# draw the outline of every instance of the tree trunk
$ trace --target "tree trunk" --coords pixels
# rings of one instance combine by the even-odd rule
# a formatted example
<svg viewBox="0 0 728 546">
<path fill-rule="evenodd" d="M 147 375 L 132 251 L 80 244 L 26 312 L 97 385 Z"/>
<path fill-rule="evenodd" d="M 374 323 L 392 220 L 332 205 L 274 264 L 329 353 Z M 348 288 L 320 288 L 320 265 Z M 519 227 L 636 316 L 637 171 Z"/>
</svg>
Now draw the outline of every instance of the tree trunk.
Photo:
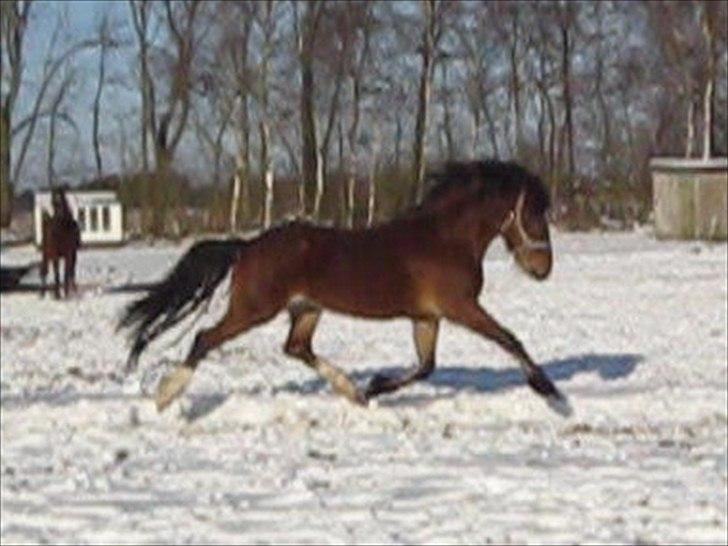
<svg viewBox="0 0 728 546">
<path fill-rule="evenodd" d="M 694 148 L 695 136 L 695 123 L 696 119 L 695 112 L 695 106 L 692 94 L 690 94 L 688 100 L 689 100 L 687 116 L 687 127 L 686 146 L 685 157 L 688 158 L 692 157 Z"/>
<path fill-rule="evenodd" d="M 571 95 L 570 66 L 571 61 L 570 54 L 571 47 L 570 42 L 569 25 L 568 21 L 563 23 L 562 30 L 562 80 L 564 97 L 565 119 L 565 127 L 568 152 L 568 178 L 570 185 L 575 173 L 574 136 L 572 116 L 572 99 Z M 567 10 L 569 9 L 567 4 Z"/>
<path fill-rule="evenodd" d="M 265 229 L 269 228 L 272 222 L 274 198 L 274 172 L 269 168 L 266 169 L 264 174 L 265 192 L 265 199 L 264 212 L 263 225 Z"/>
<path fill-rule="evenodd" d="M 480 127 L 481 123 L 480 118 L 480 110 L 476 104 L 471 104 L 471 153 L 470 155 L 472 159 L 476 158 L 480 144 Z"/>
<path fill-rule="evenodd" d="M 424 156 L 426 141 L 429 102 L 433 70 L 435 11 L 434 1 L 428 0 L 423 3 L 426 15 L 426 21 L 422 36 L 420 47 L 422 63 L 419 85 L 414 144 L 413 149 L 413 174 L 412 179 L 414 194 L 414 202 L 419 203 L 422 198 L 424 190 L 424 173 L 425 169 Z"/>
<path fill-rule="evenodd" d="M 712 135 L 713 121 L 712 108 L 714 89 L 712 73 L 708 80 L 706 87 L 704 101 L 704 120 L 703 159 L 708 160 L 712 154 Z"/>
<path fill-rule="evenodd" d="M 263 225 L 266 229 L 270 226 L 272 221 L 273 193 L 273 174 L 271 166 L 269 146 L 270 146 L 270 133 L 265 112 L 259 125 L 260 131 L 261 160 L 260 161 L 261 175 L 263 182 L 264 195 L 263 218 Z"/>
<path fill-rule="evenodd" d="M 313 211 L 313 217 L 319 220 L 321 206 L 324 190 L 324 184 L 323 161 L 318 148 L 316 151 L 316 184 Z"/>
<path fill-rule="evenodd" d="M 372 155 L 369 176 L 369 191 L 367 211 L 367 227 L 369 227 L 373 224 L 376 202 L 376 181 L 377 165 L 379 149 L 379 130 L 377 122 L 375 120 L 373 128 L 372 151 Z"/>
<path fill-rule="evenodd" d="M 713 108 L 716 56 L 714 45 L 715 40 L 714 37 L 713 18 L 715 17 L 711 10 L 716 9 L 714 4 L 704 3 L 702 16 L 703 20 L 703 30 L 706 40 L 706 45 L 708 60 L 706 77 L 707 81 L 704 94 L 704 104 L 703 109 L 704 113 L 703 136 L 703 159 L 707 160 L 712 156 L 714 123 Z"/>
<path fill-rule="evenodd" d="M 402 131 L 403 133 L 401 116 L 397 113 L 396 118 L 395 143 L 395 156 L 394 158 L 395 170 L 398 174 L 400 170 L 401 160 L 401 153 Z"/>
<path fill-rule="evenodd" d="M 350 171 L 347 175 L 346 182 L 346 198 L 347 208 L 346 225 L 349 229 L 354 227 L 355 201 L 355 187 L 356 181 L 354 172 Z M 352 159 L 352 164 L 356 161 L 353 157 Z"/>
<path fill-rule="evenodd" d="M 2 12 L 3 40 L 2 46 L 6 57 L 0 67 L 3 83 L 8 83 L 4 93 L 0 95 L 0 227 L 8 227 L 11 222 L 14 189 L 12 167 L 12 129 L 11 124 L 13 111 L 20 89 L 23 67 L 23 50 L 24 37 L 31 5 L 31 1 L 25 1 L 21 7 L 19 2 L 9 2 L 0 8 Z M 3 64 L 7 59 L 7 65 Z"/>
<path fill-rule="evenodd" d="M 10 225 L 12 213 L 13 190 L 10 177 L 11 173 L 10 169 L 11 163 L 10 128 L 10 111 L 0 104 L 0 227 L 6 227 Z"/>
<path fill-rule="evenodd" d="M 539 158 L 541 169 L 547 164 L 546 159 L 546 153 L 545 148 L 546 144 L 545 129 L 545 120 L 546 114 L 545 112 L 546 108 L 542 94 L 539 93 L 538 98 L 538 102 L 539 110 L 537 124 L 537 133 L 539 153 Z"/>
<path fill-rule="evenodd" d="M 350 165 L 348 171 L 346 191 L 347 199 L 346 197 L 347 208 L 346 225 L 351 229 L 354 225 L 355 203 L 355 182 L 358 165 L 358 147 L 361 91 L 359 76 L 358 72 L 352 76 L 352 117 L 348 132 L 349 157 Z"/>
<path fill-rule="evenodd" d="M 497 138 L 496 126 L 490 112 L 487 96 L 483 96 L 483 112 L 488 130 L 488 132 L 491 148 L 491 152 L 494 158 L 498 158 L 500 156 Z"/>
<path fill-rule="evenodd" d="M 444 127 L 444 133 L 448 160 L 453 160 L 455 156 L 455 145 L 452 127 L 452 121 L 450 99 L 450 91 L 448 87 L 448 77 L 447 62 L 442 62 L 443 89 Z"/>
<path fill-rule="evenodd" d="M 272 219 L 274 195 L 273 190 L 274 177 L 271 162 L 271 139 L 269 123 L 268 78 L 268 72 L 269 62 L 272 51 L 272 3 L 266 3 L 264 7 L 264 14 L 263 25 L 264 39 L 262 51 L 260 101 L 261 118 L 259 124 L 260 152 L 260 166 L 264 192 L 263 215 L 263 225 L 266 229 L 271 226 Z"/>
<path fill-rule="evenodd" d="M 155 131 L 155 115 L 153 111 L 153 89 L 148 66 L 148 44 L 147 40 L 148 20 L 148 10 L 150 5 L 145 2 L 139 3 L 129 0 L 129 4 L 132 15 L 132 20 L 139 47 L 140 79 L 141 117 L 140 130 L 142 163 L 143 173 L 149 173 L 149 148 L 148 139 L 150 130 Z"/>
<path fill-rule="evenodd" d="M 315 90 L 314 81 L 313 52 L 318 15 L 321 8 L 317 3 L 305 3 L 304 7 L 305 11 L 299 41 L 299 62 L 301 73 L 300 113 L 301 118 L 302 160 L 302 175 L 304 187 L 304 213 L 316 213 L 316 205 L 319 182 L 319 162 L 314 107 L 314 94 Z"/>
<path fill-rule="evenodd" d="M 99 74 L 96 93 L 95 95 L 93 109 L 93 143 L 97 174 L 98 179 L 102 176 L 102 160 L 100 151 L 99 130 L 100 105 L 105 76 L 105 66 L 106 44 L 102 43 L 100 47 L 99 64 Z"/>
<path fill-rule="evenodd" d="M 69 86 L 72 78 L 69 74 L 61 84 L 58 92 L 51 105 L 48 143 L 47 166 L 47 171 L 48 185 L 52 188 L 55 184 L 55 173 L 54 169 L 55 147 L 56 126 L 58 111 Z"/>
<path fill-rule="evenodd" d="M 237 232 L 238 228 L 238 215 L 242 183 L 241 176 L 242 178 L 242 170 L 239 165 L 236 165 L 235 175 L 234 175 L 229 218 L 230 232 L 233 233 Z"/>
<path fill-rule="evenodd" d="M 516 158 L 520 157 L 522 142 L 522 120 L 520 94 L 521 96 L 521 85 L 518 67 L 518 52 L 519 26 L 518 9 L 516 8 L 512 17 L 512 42 L 509 48 L 510 71 L 511 77 L 511 96 L 514 122 L 513 149 L 513 153 Z"/>
</svg>

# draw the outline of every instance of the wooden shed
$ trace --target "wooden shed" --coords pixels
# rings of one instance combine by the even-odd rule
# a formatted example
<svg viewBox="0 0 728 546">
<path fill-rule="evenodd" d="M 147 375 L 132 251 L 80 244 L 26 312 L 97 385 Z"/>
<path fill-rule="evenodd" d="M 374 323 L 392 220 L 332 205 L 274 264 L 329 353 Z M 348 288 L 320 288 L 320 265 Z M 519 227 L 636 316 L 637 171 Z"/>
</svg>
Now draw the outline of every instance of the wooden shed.
<svg viewBox="0 0 728 546">
<path fill-rule="evenodd" d="M 657 237 L 663 239 L 691 239 L 724 240 L 728 239 L 728 158 L 696 159 L 672 158 L 654 158 L 650 163 L 653 182 L 653 200 L 655 216 L 655 232 Z"/>
<path fill-rule="evenodd" d="M 86 246 L 93 245 L 113 245 L 123 243 L 124 239 L 123 222 L 123 210 L 115 192 L 91 190 L 81 191 L 69 190 L 66 194 L 71 211 L 74 217 L 79 224 L 82 244 Z M 43 209 L 52 214 L 50 191 L 38 191 L 35 195 L 34 217 L 35 231 L 35 245 L 40 246 L 42 242 L 42 222 L 41 217 Z"/>
</svg>

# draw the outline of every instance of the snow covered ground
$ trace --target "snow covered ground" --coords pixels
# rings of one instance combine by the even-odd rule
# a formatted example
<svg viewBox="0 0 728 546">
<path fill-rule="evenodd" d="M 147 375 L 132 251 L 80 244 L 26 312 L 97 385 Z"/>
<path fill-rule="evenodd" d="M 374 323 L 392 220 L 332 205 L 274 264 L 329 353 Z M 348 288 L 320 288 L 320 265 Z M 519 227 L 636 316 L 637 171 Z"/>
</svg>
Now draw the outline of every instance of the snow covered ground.
<svg viewBox="0 0 728 546">
<path fill-rule="evenodd" d="M 492 313 L 515 332 L 569 398 L 576 413 L 566 420 L 555 414 L 525 386 L 515 363 L 497 347 L 454 325 L 442 325 L 437 370 L 430 380 L 381 399 L 376 406 L 361 410 L 336 396 L 303 365 L 282 355 L 288 317 L 284 315 L 212 352 L 198 370 L 185 397 L 159 416 L 150 396 L 161 373 L 185 354 L 196 329 L 215 320 L 224 304 L 222 289 L 210 314 L 187 332 L 183 326 L 149 348 L 136 375 L 119 378 L 127 350 L 124 336 L 113 331 L 121 309 L 135 296 L 90 291 L 70 303 L 39 299 L 36 294 L 13 294 L 1 297 L 1 542 L 149 543 L 153 542 L 334 543 L 673 542 L 726 543 L 727 527 L 727 253 L 725 244 L 656 242 L 647 234 L 555 234 L 555 268 L 549 281 L 537 283 L 519 273 L 499 244 L 488 254 L 483 302 Z M 364 382 L 376 371 L 409 366 L 415 359 L 408 321 L 365 321 L 327 313 L 318 329 L 315 348 Z M 115 250 L 85 250 L 79 257 L 79 282 L 111 284 L 154 280 L 164 274 L 190 243 L 184 245 L 130 246 Z M 22 264 L 37 258 L 31 247 L 4 250 L 2 264 Z"/>
</svg>

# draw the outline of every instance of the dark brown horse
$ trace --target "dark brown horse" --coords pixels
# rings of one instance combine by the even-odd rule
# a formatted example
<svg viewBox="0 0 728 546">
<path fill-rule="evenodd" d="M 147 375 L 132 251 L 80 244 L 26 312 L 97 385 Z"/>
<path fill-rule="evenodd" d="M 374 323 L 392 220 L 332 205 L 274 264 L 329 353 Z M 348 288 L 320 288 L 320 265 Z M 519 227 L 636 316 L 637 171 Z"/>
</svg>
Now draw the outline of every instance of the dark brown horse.
<svg viewBox="0 0 728 546">
<path fill-rule="evenodd" d="M 60 298 L 59 260 L 64 259 L 64 279 L 63 286 L 64 296 L 68 297 L 71 290 L 76 291 L 75 271 L 77 252 L 80 245 L 80 232 L 78 224 L 74 218 L 67 201 L 64 188 L 53 188 L 51 194 L 53 216 L 43 210 L 42 217 L 42 235 L 41 290 L 41 297 L 45 295 L 46 287 L 46 278 L 48 271 L 48 263 L 52 264 L 54 275 L 54 297 Z"/>
<path fill-rule="evenodd" d="M 482 260 L 489 243 L 500 235 L 522 269 L 535 279 L 545 279 L 551 271 L 552 257 L 547 219 L 548 195 L 540 180 L 514 163 L 488 162 L 451 163 L 431 176 L 435 184 L 420 206 L 389 222 L 368 229 L 350 230 L 320 227 L 296 221 L 272 229 L 251 240 L 202 241 L 193 246 L 170 273 L 143 298 L 129 305 L 119 327 L 133 327 L 133 342 L 127 370 L 134 369 L 139 356 L 149 342 L 211 298 L 216 287 L 231 270 L 230 298 L 227 312 L 217 325 L 199 332 L 184 363 L 161 380 L 157 394 L 157 406 L 160 411 L 184 390 L 200 360 L 212 349 L 287 309 L 292 323 L 284 349 L 287 354 L 304 362 L 328 380 L 334 389 L 356 403 L 365 404 L 368 399 L 427 377 L 434 369 L 439 320 L 448 318 L 495 342 L 518 360 L 529 385 L 563 415 L 570 411 L 569 405 L 543 371 L 534 363 L 517 338 L 481 307 L 477 300 L 483 284 Z M 313 353 L 312 337 L 323 309 L 369 318 L 411 317 L 419 365 L 398 376 L 375 375 L 362 392 L 343 371 Z"/>
</svg>

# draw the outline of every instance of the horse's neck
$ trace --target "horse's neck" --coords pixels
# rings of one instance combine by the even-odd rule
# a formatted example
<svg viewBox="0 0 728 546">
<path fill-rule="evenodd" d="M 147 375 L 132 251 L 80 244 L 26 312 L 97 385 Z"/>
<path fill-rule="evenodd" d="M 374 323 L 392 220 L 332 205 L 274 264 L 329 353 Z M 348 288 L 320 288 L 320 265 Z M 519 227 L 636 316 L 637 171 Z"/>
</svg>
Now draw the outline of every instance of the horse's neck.
<svg viewBox="0 0 728 546">
<path fill-rule="evenodd" d="M 434 220 L 442 237 L 452 240 L 457 240 L 472 250 L 473 256 L 478 260 L 482 260 L 491 242 L 500 233 L 499 229 L 503 218 L 507 212 L 505 204 L 497 203 L 486 213 L 479 207 L 474 204 L 467 203 L 449 207 L 435 212 Z"/>
<path fill-rule="evenodd" d="M 64 196 L 59 205 L 58 209 L 54 210 L 54 215 L 55 215 L 63 219 L 66 219 L 72 216 L 67 200 L 66 200 Z"/>
</svg>

